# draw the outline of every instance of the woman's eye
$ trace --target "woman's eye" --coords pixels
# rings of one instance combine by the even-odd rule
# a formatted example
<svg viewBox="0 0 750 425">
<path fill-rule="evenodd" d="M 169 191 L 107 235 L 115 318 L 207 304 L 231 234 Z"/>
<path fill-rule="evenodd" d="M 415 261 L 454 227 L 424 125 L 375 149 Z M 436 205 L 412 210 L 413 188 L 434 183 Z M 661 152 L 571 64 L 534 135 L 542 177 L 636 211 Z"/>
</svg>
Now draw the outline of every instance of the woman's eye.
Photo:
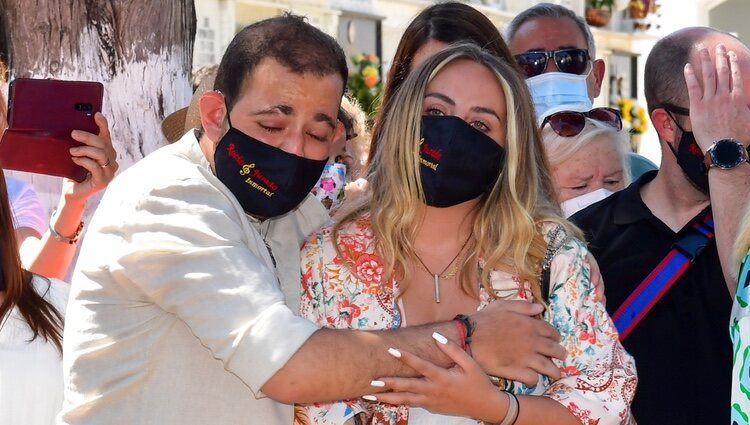
<svg viewBox="0 0 750 425">
<path fill-rule="evenodd" d="M 434 108 L 430 108 L 425 111 L 425 115 L 432 116 L 443 116 L 444 114 L 440 109 L 436 108 L 432 107 Z"/>
<path fill-rule="evenodd" d="M 470 123 L 471 126 L 478 130 L 483 132 L 487 132 L 489 131 L 489 127 L 484 123 L 480 121 L 474 121 Z"/>
<path fill-rule="evenodd" d="M 607 185 L 614 186 L 619 184 L 621 182 L 618 180 L 608 180 L 610 181 L 605 181 L 606 186 Z"/>
<path fill-rule="evenodd" d="M 281 128 L 268 126 L 262 124 L 258 124 L 260 128 L 269 133 L 275 133 L 281 131 Z"/>
<path fill-rule="evenodd" d="M 587 184 L 584 184 L 576 186 L 570 188 L 570 189 L 575 190 L 583 190 L 587 188 Z"/>
</svg>

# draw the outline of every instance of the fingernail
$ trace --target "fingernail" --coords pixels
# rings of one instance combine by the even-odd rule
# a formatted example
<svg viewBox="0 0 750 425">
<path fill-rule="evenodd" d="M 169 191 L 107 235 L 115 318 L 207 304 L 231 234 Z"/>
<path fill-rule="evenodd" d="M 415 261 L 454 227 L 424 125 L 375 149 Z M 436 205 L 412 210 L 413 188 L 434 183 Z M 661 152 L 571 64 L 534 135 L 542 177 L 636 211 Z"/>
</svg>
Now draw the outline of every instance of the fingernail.
<svg viewBox="0 0 750 425">
<path fill-rule="evenodd" d="M 447 344 L 448 341 L 446 337 L 437 332 L 434 332 L 431 337 L 439 343 L 444 345 Z"/>
<path fill-rule="evenodd" d="M 394 357 L 399 358 L 401 358 L 401 352 L 394 348 L 389 348 L 388 351 L 388 353 Z"/>
<path fill-rule="evenodd" d="M 385 387 L 385 383 L 382 381 L 378 380 L 375 380 L 371 381 L 370 385 L 374 387 Z"/>
<path fill-rule="evenodd" d="M 373 395 L 363 395 L 362 398 L 369 401 L 377 401 L 377 398 Z"/>
</svg>

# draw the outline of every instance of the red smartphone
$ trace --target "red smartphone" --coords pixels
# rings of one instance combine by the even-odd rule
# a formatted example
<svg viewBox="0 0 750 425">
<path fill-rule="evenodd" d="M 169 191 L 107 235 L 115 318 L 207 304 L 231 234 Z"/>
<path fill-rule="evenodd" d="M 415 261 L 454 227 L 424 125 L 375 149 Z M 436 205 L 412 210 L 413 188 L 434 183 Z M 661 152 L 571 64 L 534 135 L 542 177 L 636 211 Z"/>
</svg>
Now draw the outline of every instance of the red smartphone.
<svg viewBox="0 0 750 425">
<path fill-rule="evenodd" d="M 17 78 L 10 83 L 8 101 L 8 128 L 4 133 L 0 142 L 0 164 L 2 168 L 71 178 L 80 182 L 86 178 L 88 171 L 72 162 L 69 148 L 83 145 L 71 138 L 72 130 L 81 130 L 96 134 L 100 133 L 94 119 L 94 113 L 102 111 L 103 87 L 99 82 Z"/>
</svg>

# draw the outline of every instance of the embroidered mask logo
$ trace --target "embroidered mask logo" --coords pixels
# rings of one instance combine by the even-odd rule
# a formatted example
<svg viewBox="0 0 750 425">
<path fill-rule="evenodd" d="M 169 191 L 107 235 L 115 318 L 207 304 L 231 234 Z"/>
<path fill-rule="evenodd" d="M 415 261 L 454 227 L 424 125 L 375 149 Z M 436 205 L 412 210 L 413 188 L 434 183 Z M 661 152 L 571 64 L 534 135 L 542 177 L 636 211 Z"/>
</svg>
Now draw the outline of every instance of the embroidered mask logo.
<svg viewBox="0 0 750 425">
<path fill-rule="evenodd" d="M 228 146 L 227 151 L 229 155 L 237 164 L 240 167 L 239 174 L 243 176 L 248 176 L 244 182 L 267 196 L 272 197 L 278 189 L 278 184 L 264 175 L 261 170 L 257 168 L 255 163 L 246 164 L 244 157 L 236 151 L 236 148 L 234 142 Z"/>
<path fill-rule="evenodd" d="M 438 169 L 442 155 L 442 150 L 433 148 L 428 145 L 425 141 L 423 137 L 420 141 L 420 156 L 419 163 L 435 171 Z"/>
</svg>

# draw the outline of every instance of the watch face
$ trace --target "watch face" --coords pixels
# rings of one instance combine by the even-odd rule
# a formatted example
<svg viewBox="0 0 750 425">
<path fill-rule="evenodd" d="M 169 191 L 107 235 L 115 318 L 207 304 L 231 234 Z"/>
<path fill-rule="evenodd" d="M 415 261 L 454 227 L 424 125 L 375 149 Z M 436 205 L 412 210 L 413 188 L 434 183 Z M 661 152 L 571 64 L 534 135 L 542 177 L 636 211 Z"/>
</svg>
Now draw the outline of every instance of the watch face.
<svg viewBox="0 0 750 425">
<path fill-rule="evenodd" d="M 745 160 L 745 156 L 743 154 L 744 147 L 739 143 L 732 140 L 719 140 L 714 146 L 711 152 L 711 156 L 714 164 L 721 168 L 734 168 Z"/>
</svg>

